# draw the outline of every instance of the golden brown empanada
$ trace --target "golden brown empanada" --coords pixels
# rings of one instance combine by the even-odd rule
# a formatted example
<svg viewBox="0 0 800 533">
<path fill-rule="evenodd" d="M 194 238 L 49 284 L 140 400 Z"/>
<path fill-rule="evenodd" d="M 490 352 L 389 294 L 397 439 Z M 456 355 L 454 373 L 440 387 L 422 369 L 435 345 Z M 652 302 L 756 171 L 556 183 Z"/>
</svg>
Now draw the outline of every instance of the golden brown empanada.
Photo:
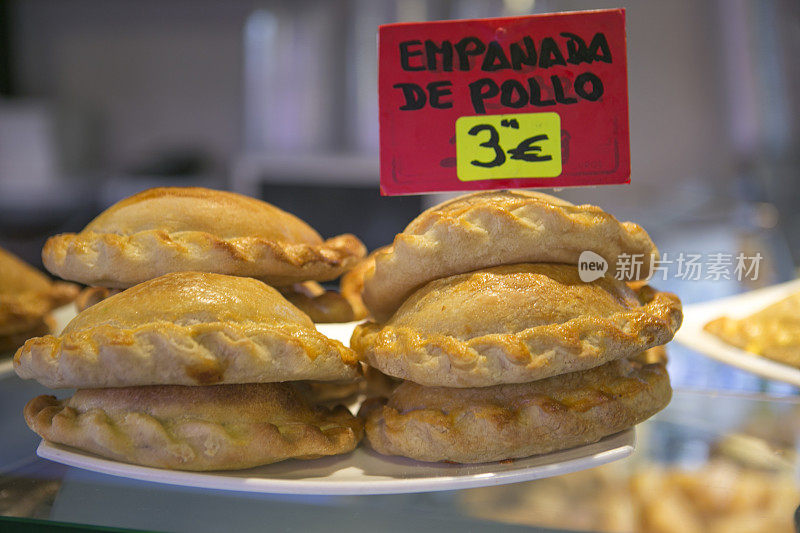
<svg viewBox="0 0 800 533">
<path fill-rule="evenodd" d="M 589 205 L 576 206 L 546 194 L 519 190 L 480 192 L 466 195 L 430 208 L 415 219 L 394 240 L 393 245 L 375 256 L 375 265 L 366 272 L 364 278 L 363 300 L 373 317 L 380 321 L 386 320 L 415 289 L 432 280 L 492 266 L 528 262 L 562 263 L 577 265 L 580 254 L 586 250 L 596 252 L 607 261 L 611 272 L 621 265 L 624 254 L 639 255 L 643 263 L 637 279 L 646 279 L 650 276 L 651 256 L 657 260 L 658 251 L 648 235 L 639 225 L 629 222 L 621 222 L 598 207 Z"/>
<path fill-rule="evenodd" d="M 347 234 L 325 240 L 312 228 L 300 219 L 265 202 L 234 193 L 200 188 L 167 187 L 147 190 L 117 203 L 102 213 L 77 234 L 63 234 L 52 237 L 46 242 L 42 256 L 47 269 L 61 277 L 86 284 L 114 288 L 126 288 L 167 273 L 179 271 L 201 271 L 253 277 L 274 285 L 288 285 L 299 281 L 335 279 L 365 255 L 365 247 L 355 236 Z"/>
<path fill-rule="evenodd" d="M 313 280 L 282 287 L 276 287 L 283 297 L 306 314 L 316 323 L 335 323 L 348 322 L 354 320 L 353 310 L 348 301 L 340 294 L 335 291 L 329 291 Z M 110 289 L 103 287 L 90 287 L 82 290 L 75 302 L 77 311 L 81 312 L 108 297 L 121 292 L 121 289 Z"/>
<path fill-rule="evenodd" d="M 676 296 L 646 287 L 636 293 L 621 281 L 605 277 L 587 284 L 581 281 L 576 266 L 538 263 L 500 266 L 432 281 L 414 293 L 386 323 L 380 324 L 370 322 L 356 327 L 350 343 L 361 360 L 387 374 L 428 386 L 477 387 L 532 381 L 597 366 L 612 360 L 632 356 L 644 350 L 670 341 L 682 321 L 682 307 Z"/>
<path fill-rule="evenodd" d="M 305 380 L 338 380 L 355 378 L 358 374 L 357 360 L 350 349 L 318 332 L 309 318 L 288 302 L 274 289 L 255 279 L 196 272 L 180 272 L 166 275 L 138 285 L 93 305 L 70 322 L 61 335 L 30 339 L 15 355 L 14 366 L 19 377 L 32 378 L 51 388 L 116 387 L 163 384 L 198 385 Z"/>
<path fill-rule="evenodd" d="M 247 468 L 293 458 L 307 459 L 350 452 L 355 448 L 363 433 L 363 423 L 341 406 L 332 410 L 310 406 L 290 384 L 268 383 L 196 387 L 162 386 L 78 390 L 70 399 L 58 400 L 53 396 L 40 396 L 30 401 L 24 409 L 25 418 L 30 428 L 47 440 L 68 445 L 113 459 L 149 466 L 185 470 L 226 470 Z"/>
<path fill-rule="evenodd" d="M 13 350 L 25 341 L 27 335 L 43 334 L 47 327 L 46 318 L 50 311 L 73 300 L 79 292 L 78 287 L 70 283 L 54 282 L 42 273 L 7 251 L 0 249 L 0 349 Z"/>
<path fill-rule="evenodd" d="M 800 367 L 800 291 L 750 316 L 740 319 L 733 319 L 727 316 L 718 318 L 705 325 L 704 329 L 730 344 L 747 351 L 791 366 Z"/>
<path fill-rule="evenodd" d="M 623 358 L 590 370 L 565 374 L 534 382 L 463 389 L 422 386 L 406 381 L 394 391 L 385 405 L 375 400 L 364 404 L 361 415 L 366 417 L 366 440 L 373 449 L 385 455 L 399 455 L 425 461 L 451 461 L 461 463 L 485 462 L 530 456 L 590 443 L 639 423 L 656 413 L 669 403 L 671 392 L 668 375 L 663 364 L 642 365 Z"/>
</svg>

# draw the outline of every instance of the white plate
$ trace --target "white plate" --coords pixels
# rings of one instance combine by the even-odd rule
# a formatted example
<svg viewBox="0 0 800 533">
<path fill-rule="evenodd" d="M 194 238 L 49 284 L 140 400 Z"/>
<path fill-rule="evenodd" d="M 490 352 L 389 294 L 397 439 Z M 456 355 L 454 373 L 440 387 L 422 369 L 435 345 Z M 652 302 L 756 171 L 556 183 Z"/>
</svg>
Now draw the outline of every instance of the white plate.
<svg viewBox="0 0 800 533">
<path fill-rule="evenodd" d="M 318 331 L 329 338 L 340 341 L 346 346 L 350 346 L 350 339 L 355 328 L 362 321 L 355 321 L 357 322 L 321 324 L 315 324 Z"/>
<path fill-rule="evenodd" d="M 167 470 L 133 465 L 109 460 L 65 446 L 42 441 L 36 453 L 41 457 L 71 466 L 106 474 L 153 482 L 200 488 L 264 493 L 336 495 L 392 494 L 449 490 L 499 485 L 551 477 L 594 467 L 629 456 L 635 448 L 635 432 L 634 428 L 609 436 L 596 443 L 558 452 L 511 461 L 472 465 L 462 465 L 442 463 L 425 463 L 403 458 L 382 456 L 362 447 L 347 455 L 306 461 L 292 460 L 241 471 L 203 473 Z"/>
<path fill-rule="evenodd" d="M 740 318 L 748 316 L 800 290 L 800 279 L 786 283 L 769 287 L 730 297 L 684 307 L 684 322 L 675 337 L 676 341 L 707 356 L 767 378 L 785 382 L 800 387 L 800 369 L 767 359 L 732 346 L 724 342 L 715 336 L 703 330 L 704 325 L 716 318 L 727 315 L 733 318 Z"/>
</svg>

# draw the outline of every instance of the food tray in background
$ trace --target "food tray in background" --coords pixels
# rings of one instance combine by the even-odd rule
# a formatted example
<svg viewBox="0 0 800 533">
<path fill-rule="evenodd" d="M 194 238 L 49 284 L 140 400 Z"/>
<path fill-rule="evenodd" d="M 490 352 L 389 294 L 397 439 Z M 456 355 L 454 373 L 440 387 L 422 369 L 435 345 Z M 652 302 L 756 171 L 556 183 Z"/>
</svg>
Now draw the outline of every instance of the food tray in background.
<svg viewBox="0 0 800 533">
<path fill-rule="evenodd" d="M 800 369 L 777 362 L 746 351 L 726 343 L 717 337 L 703 330 L 704 325 L 716 318 L 727 315 L 733 318 L 744 318 L 800 290 L 800 279 L 722 299 L 685 306 L 683 323 L 675 337 L 676 341 L 692 349 L 716 360 L 745 370 L 766 378 L 781 381 L 800 387 Z"/>
</svg>

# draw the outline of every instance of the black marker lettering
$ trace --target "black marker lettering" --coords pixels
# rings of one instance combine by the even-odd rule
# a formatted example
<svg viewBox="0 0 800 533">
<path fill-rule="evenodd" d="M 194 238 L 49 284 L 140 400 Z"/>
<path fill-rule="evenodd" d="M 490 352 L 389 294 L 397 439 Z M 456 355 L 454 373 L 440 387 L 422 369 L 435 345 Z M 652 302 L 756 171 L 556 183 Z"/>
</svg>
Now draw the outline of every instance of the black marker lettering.
<svg viewBox="0 0 800 533">
<path fill-rule="evenodd" d="M 557 103 L 564 104 L 573 104 L 577 103 L 577 98 L 565 96 L 565 91 L 560 77 L 553 75 L 555 76 L 551 76 L 551 82 L 553 86 L 555 99 Z"/>
<path fill-rule="evenodd" d="M 429 99 L 431 107 L 439 109 L 445 109 L 453 107 L 452 101 L 448 101 L 444 102 L 439 99 L 444 96 L 452 95 L 452 91 L 448 88 L 444 87 L 452 87 L 452 82 L 448 81 L 441 81 L 437 82 L 432 82 L 427 85 L 427 89 L 429 94 Z"/>
<path fill-rule="evenodd" d="M 542 40 L 540 47 L 540 51 L 539 66 L 545 69 L 555 65 L 567 66 L 565 60 L 554 39 L 547 37 Z"/>
<path fill-rule="evenodd" d="M 422 108 L 425 106 L 427 98 L 424 90 L 416 84 L 410 83 L 399 83 L 392 86 L 394 88 L 403 90 L 403 95 L 405 99 L 405 104 L 398 109 L 402 110 L 417 110 Z"/>
<path fill-rule="evenodd" d="M 441 56 L 442 66 L 443 71 L 453 71 L 453 47 L 451 41 L 442 41 L 441 46 L 437 46 L 435 42 L 430 40 L 425 40 L 425 48 L 427 63 L 427 69 L 431 71 L 437 70 L 437 56 Z"/>
<path fill-rule="evenodd" d="M 574 84 L 574 89 L 577 95 L 584 99 L 591 101 L 596 101 L 604 94 L 604 88 L 601 78 L 590 72 L 585 72 L 576 77 Z M 591 91 L 586 91 L 586 85 L 591 83 Z"/>
<path fill-rule="evenodd" d="M 603 33 L 597 33 L 593 38 L 589 46 L 588 52 L 587 52 L 591 60 L 595 61 L 599 61 L 607 63 L 612 63 L 612 56 L 611 51 L 605 36 Z"/>
<path fill-rule="evenodd" d="M 491 41 L 488 46 L 487 50 L 482 63 L 481 70 L 486 71 L 493 71 L 512 68 L 501 45 L 495 41 Z"/>
<path fill-rule="evenodd" d="M 529 90 L 530 94 L 530 104 L 539 107 L 544 107 L 548 106 L 555 105 L 555 101 L 551 99 L 549 100 L 542 100 L 541 87 L 538 80 L 532 77 L 528 79 Z"/>
<path fill-rule="evenodd" d="M 420 63 L 419 65 L 413 67 L 410 63 L 412 57 L 423 55 L 421 50 L 410 50 L 409 46 L 420 45 L 423 43 L 417 39 L 412 41 L 404 41 L 399 44 L 401 64 L 401 68 L 406 71 L 420 71 L 425 69 L 424 65 Z"/>
<path fill-rule="evenodd" d="M 459 70 L 466 71 L 470 70 L 470 56 L 476 56 L 482 54 L 486 49 L 485 44 L 476 37 L 465 37 L 455 44 L 455 50 L 459 60 Z"/>
<path fill-rule="evenodd" d="M 486 111 L 484 100 L 496 97 L 499 94 L 500 90 L 496 83 L 491 78 L 483 78 L 469 84 L 471 100 L 474 109 L 476 113 L 485 113 Z"/>
<path fill-rule="evenodd" d="M 537 56 L 534 42 L 532 38 L 528 36 L 523 38 L 522 43 L 526 46 L 524 51 L 519 43 L 515 42 L 510 45 L 510 49 L 511 65 L 514 70 L 522 70 L 522 64 L 526 65 L 532 68 L 536 66 L 537 60 Z"/>
<path fill-rule="evenodd" d="M 521 108 L 526 106 L 529 100 L 528 93 L 521 82 L 512 79 L 504 81 L 501 86 L 501 94 L 500 101 L 503 106 L 514 108 Z"/>
</svg>

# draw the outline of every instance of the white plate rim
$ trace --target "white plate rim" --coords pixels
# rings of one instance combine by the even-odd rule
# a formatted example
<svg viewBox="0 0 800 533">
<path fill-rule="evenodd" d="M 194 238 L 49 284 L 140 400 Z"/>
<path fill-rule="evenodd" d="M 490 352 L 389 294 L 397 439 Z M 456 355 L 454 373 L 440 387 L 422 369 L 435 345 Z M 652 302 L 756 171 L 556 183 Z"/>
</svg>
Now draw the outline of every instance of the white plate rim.
<svg viewBox="0 0 800 533">
<path fill-rule="evenodd" d="M 713 359 L 769 379 L 783 382 L 800 387 L 800 369 L 765 358 L 730 345 L 713 335 L 703 330 L 704 325 L 715 318 L 726 315 L 738 318 L 749 315 L 795 292 L 800 290 L 800 279 L 755 290 L 733 296 L 691 305 L 685 307 L 683 324 L 675 336 L 677 342 Z"/>
<path fill-rule="evenodd" d="M 585 455 L 562 461 L 512 470 L 464 475 L 362 481 L 286 479 L 255 477 L 251 478 L 227 476 L 219 473 L 187 472 L 140 466 L 107 459 L 66 446 L 42 440 L 37 449 L 37 455 L 42 458 L 70 466 L 114 476 L 164 484 L 188 487 L 241 492 L 316 495 L 367 495 L 429 492 L 494 486 L 546 478 L 579 471 L 609 463 L 630 456 L 636 448 L 635 427 L 609 436 L 596 443 L 574 448 L 572 452 L 606 442 L 608 447 L 591 455 Z"/>
</svg>

